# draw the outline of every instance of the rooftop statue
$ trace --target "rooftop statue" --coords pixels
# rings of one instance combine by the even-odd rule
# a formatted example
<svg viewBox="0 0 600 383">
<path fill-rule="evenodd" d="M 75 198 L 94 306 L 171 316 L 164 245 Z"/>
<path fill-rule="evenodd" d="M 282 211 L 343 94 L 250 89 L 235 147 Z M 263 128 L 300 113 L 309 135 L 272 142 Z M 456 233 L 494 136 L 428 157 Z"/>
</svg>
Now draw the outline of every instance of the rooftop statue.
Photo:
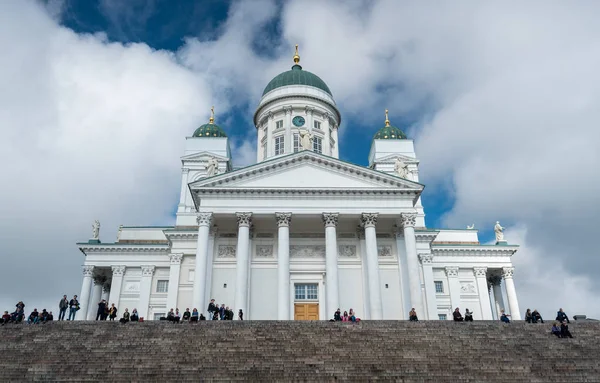
<svg viewBox="0 0 600 383">
<path fill-rule="evenodd" d="M 99 236 L 100 224 L 99 220 L 95 220 L 93 226 L 92 224 L 92 229 L 93 235 L 92 239 L 99 239 Z"/>
<path fill-rule="evenodd" d="M 207 173 L 207 177 L 210 177 L 218 174 L 218 162 L 216 158 L 215 157 L 211 157 L 208 161 L 206 167 Z"/>
<path fill-rule="evenodd" d="M 499 223 L 499 221 L 497 221 L 495 225 L 494 229 L 496 240 L 496 242 L 500 242 L 504 241 L 504 233 L 503 235 L 504 228 Z"/>
</svg>

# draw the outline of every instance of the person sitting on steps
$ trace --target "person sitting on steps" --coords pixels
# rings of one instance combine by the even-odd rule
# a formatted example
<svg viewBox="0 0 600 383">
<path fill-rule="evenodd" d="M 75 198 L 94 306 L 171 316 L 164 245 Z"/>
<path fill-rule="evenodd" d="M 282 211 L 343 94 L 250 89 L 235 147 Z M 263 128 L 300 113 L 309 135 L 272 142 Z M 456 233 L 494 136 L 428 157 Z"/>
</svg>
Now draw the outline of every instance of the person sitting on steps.
<svg viewBox="0 0 600 383">
<path fill-rule="evenodd" d="M 533 313 L 532 311 L 532 323 L 538 323 L 538 321 L 542 323 L 543 324 L 544 322 L 542 318 L 540 313 L 539 313 L 537 309 L 534 309 Z"/>
<path fill-rule="evenodd" d="M 186 308 L 185 312 L 183 314 L 182 320 L 185 321 L 189 321 L 191 316 L 191 311 L 190 313 L 189 308 Z"/>
<path fill-rule="evenodd" d="M 551 333 L 559 338 L 562 338 L 560 326 L 559 328 L 559 322 L 557 321 L 555 321 L 551 329 Z"/>
<path fill-rule="evenodd" d="M 563 310 L 561 307 L 557 313 L 557 315 L 556 320 L 560 322 L 561 323 L 565 321 L 566 319 L 567 323 L 571 323 L 570 322 L 567 315 Z"/>
<path fill-rule="evenodd" d="M 130 321 L 133 322 L 138 322 L 139 320 L 139 316 L 136 308 L 134 308 L 130 316 Z"/>
<path fill-rule="evenodd" d="M 39 314 L 36 307 L 35 309 L 33 310 L 28 318 L 28 319 L 27 323 L 32 324 L 30 323 L 37 324 L 39 320 Z"/>
<path fill-rule="evenodd" d="M 358 318 L 357 320 L 354 310 L 351 308 L 350 307 L 349 316 L 349 320 L 354 323 L 357 322 Z"/>
<path fill-rule="evenodd" d="M 342 321 L 340 308 L 338 308 L 334 314 L 333 320 L 336 321 Z"/>
<path fill-rule="evenodd" d="M 525 317 L 526 318 L 524 318 L 527 323 L 532 323 L 533 318 L 532 315 L 531 310 L 529 308 L 526 310 Z"/>
<path fill-rule="evenodd" d="M 466 322 L 473 322 L 473 313 L 469 311 L 468 307 L 465 311 L 465 315 L 464 320 Z"/>
<path fill-rule="evenodd" d="M 10 313 L 9 315 L 8 311 L 4 311 L 4 315 L 3 313 L 1 320 L 0 318 L 0 323 L 3 325 L 10 322 L 11 318 Z"/>
<path fill-rule="evenodd" d="M 199 317 L 199 314 L 197 308 L 193 308 L 193 310 L 191 314 L 190 321 L 191 322 L 197 322 Z"/>
<path fill-rule="evenodd" d="M 573 338 L 573 337 L 569 330 L 568 325 L 566 320 L 562 322 L 561 327 L 561 334 L 562 338 Z"/>
<path fill-rule="evenodd" d="M 463 321 L 464 319 L 461 313 L 460 312 L 458 306 L 453 313 L 453 317 L 454 321 Z"/>
<path fill-rule="evenodd" d="M 409 313 L 409 321 L 418 321 L 418 317 L 415 308 L 413 307 Z"/>
<path fill-rule="evenodd" d="M 505 313 L 504 309 L 503 311 L 502 309 L 501 312 L 500 320 L 505 323 L 510 323 L 510 318 L 509 320 L 510 315 Z"/>
<path fill-rule="evenodd" d="M 120 323 L 122 323 L 124 324 L 130 321 L 130 313 L 128 312 L 128 308 L 125 308 L 125 310 L 121 319 L 120 318 Z"/>
</svg>

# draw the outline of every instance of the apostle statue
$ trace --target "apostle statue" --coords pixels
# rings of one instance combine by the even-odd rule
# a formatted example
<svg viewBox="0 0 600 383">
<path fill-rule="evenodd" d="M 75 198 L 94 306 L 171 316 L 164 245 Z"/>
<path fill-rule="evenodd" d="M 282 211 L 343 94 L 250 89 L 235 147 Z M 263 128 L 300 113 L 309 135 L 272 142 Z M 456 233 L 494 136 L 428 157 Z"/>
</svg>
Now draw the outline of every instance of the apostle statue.
<svg viewBox="0 0 600 383">
<path fill-rule="evenodd" d="M 499 223 L 499 221 L 497 221 L 495 225 L 494 230 L 497 244 L 499 242 L 503 242 L 504 240 L 504 235 L 503 233 L 504 227 L 502 227 Z"/>
<path fill-rule="evenodd" d="M 100 224 L 99 220 L 95 220 L 93 225 L 92 226 L 93 235 L 92 239 L 99 239 L 99 236 Z"/>
<path fill-rule="evenodd" d="M 300 132 L 300 140 L 301 146 L 303 150 L 313 150 L 313 138 L 312 134 L 308 131 L 304 130 Z"/>
<path fill-rule="evenodd" d="M 400 158 L 396 158 L 394 168 L 395 174 L 401 178 L 405 178 L 406 179 L 409 173 L 408 165 L 403 162 Z"/>
<path fill-rule="evenodd" d="M 216 158 L 215 157 L 211 157 L 208 161 L 206 167 L 207 173 L 207 177 L 210 177 L 218 174 L 218 162 Z"/>
</svg>

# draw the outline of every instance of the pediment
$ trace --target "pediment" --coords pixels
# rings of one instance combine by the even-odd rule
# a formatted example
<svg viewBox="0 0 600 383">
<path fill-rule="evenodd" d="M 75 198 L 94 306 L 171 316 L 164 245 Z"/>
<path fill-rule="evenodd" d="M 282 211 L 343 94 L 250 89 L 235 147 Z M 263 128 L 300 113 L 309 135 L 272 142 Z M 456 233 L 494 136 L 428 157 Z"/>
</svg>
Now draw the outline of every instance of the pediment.
<svg viewBox="0 0 600 383">
<path fill-rule="evenodd" d="M 297 153 L 269 161 L 263 162 L 230 172 L 194 182 L 189 186 L 193 190 L 210 188 L 259 189 L 285 189 L 304 190 L 308 189 L 331 190 L 371 190 L 375 191 L 392 190 L 402 190 L 407 192 L 420 193 L 423 189 L 423 185 L 388 174 L 315 153 L 306 151 Z"/>
<path fill-rule="evenodd" d="M 215 158 L 219 161 L 225 161 L 225 162 L 229 161 L 229 158 L 206 151 L 202 151 L 202 152 L 195 153 L 187 155 L 181 157 L 182 162 L 199 162 L 206 161 L 211 158 Z"/>
<path fill-rule="evenodd" d="M 401 154 L 392 154 L 376 159 L 375 162 L 380 163 L 393 163 L 397 158 L 401 160 L 403 162 L 407 164 L 418 164 L 419 160 L 413 157 L 406 156 Z"/>
</svg>

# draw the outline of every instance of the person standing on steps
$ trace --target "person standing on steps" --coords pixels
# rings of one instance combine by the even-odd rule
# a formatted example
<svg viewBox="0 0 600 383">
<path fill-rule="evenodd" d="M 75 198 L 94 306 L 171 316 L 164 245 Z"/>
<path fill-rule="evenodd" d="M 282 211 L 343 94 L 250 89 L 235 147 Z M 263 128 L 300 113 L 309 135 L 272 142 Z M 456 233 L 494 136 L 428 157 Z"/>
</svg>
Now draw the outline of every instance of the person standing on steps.
<svg viewBox="0 0 600 383">
<path fill-rule="evenodd" d="M 239 309 L 238 315 L 238 319 L 241 320 L 243 320 L 243 313 L 242 309 Z"/>
<path fill-rule="evenodd" d="M 76 313 L 79 309 L 79 303 L 77 299 L 77 295 L 74 295 L 73 299 L 70 300 L 69 305 L 70 309 L 69 311 L 69 315 L 67 320 L 75 320 Z"/>
<path fill-rule="evenodd" d="M 59 305 L 59 316 L 58 320 L 60 321 L 65 319 L 66 312 L 69 306 L 69 299 L 68 301 L 67 295 L 64 295 L 62 299 L 60 300 Z"/>
<path fill-rule="evenodd" d="M 415 308 L 413 307 L 409 313 L 409 321 L 418 321 L 418 317 Z"/>
<path fill-rule="evenodd" d="M 216 305 L 215 304 L 215 299 L 211 299 L 210 304 L 209 302 L 208 308 L 209 318 L 212 318 L 214 314 L 214 313 L 217 309 Z"/>
<path fill-rule="evenodd" d="M 103 298 L 98 304 L 98 308 L 97 312 L 96 321 L 101 320 L 103 320 L 104 315 L 106 308 L 107 303 L 106 302 Z"/>
<path fill-rule="evenodd" d="M 117 315 L 117 308 L 116 308 L 114 303 L 112 303 L 110 308 L 109 311 L 109 320 L 113 322 Z"/>
</svg>

